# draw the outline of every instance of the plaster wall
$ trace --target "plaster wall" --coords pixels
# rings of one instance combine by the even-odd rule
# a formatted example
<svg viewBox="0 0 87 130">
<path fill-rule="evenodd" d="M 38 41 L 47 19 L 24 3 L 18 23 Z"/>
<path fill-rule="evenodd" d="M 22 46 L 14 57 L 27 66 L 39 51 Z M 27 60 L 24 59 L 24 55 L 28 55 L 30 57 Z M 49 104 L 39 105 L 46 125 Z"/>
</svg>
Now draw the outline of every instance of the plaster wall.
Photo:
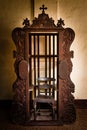
<svg viewBox="0 0 87 130">
<path fill-rule="evenodd" d="M 58 0 L 59 2 L 59 6 L 57 6 L 59 11 L 58 13 L 57 11 L 57 17 L 61 17 L 63 18 L 65 22 L 65 26 L 67 27 L 71 27 L 75 32 L 75 39 L 71 47 L 71 50 L 74 50 L 74 58 L 72 59 L 73 65 L 73 69 L 71 74 L 71 78 L 75 85 L 75 94 L 74 94 L 76 99 L 87 99 L 87 14 L 86 16 L 87 12 L 87 0 L 73 0 L 75 1 L 71 0 Z"/>
<path fill-rule="evenodd" d="M 12 99 L 13 95 L 12 86 L 13 82 L 16 80 L 16 76 L 14 70 L 14 63 L 15 59 L 13 59 L 13 50 L 15 50 L 15 46 L 13 41 L 12 40 L 12 35 L 11 37 L 12 30 L 16 27 L 22 27 L 23 18 L 24 20 L 26 17 L 30 18 L 32 17 L 31 8 L 31 0 L 4 0 L 6 1 L 0 0 L 0 100 Z"/>
<path fill-rule="evenodd" d="M 34 14 L 36 17 L 39 12 L 40 14 L 39 7 L 43 4 L 48 7 L 48 10 L 45 12 L 49 14 L 50 18 L 51 17 L 55 20 L 55 24 L 56 23 L 58 19 L 62 18 L 65 22 L 65 27 L 69 27 L 73 29 L 75 32 L 75 39 L 72 44 L 71 49 L 72 50 L 74 51 L 74 58 L 72 60 L 73 65 L 73 69 L 71 74 L 71 78 L 75 85 L 75 91 L 74 95 L 76 99 L 87 99 L 87 28 L 87 15 L 86 17 L 87 11 L 87 0 L 68 0 L 43 0 L 34 0 L 35 2 L 34 10 Z"/>
<path fill-rule="evenodd" d="M 38 13 L 42 13 L 41 12 L 39 9 L 39 6 L 40 8 L 42 4 L 45 4 L 48 8 L 49 9 L 45 12 L 49 14 L 50 18 L 51 16 L 55 21 L 56 24 L 58 18 L 59 20 L 60 16 L 65 22 L 65 27 L 69 27 L 73 29 L 74 30 L 76 35 L 75 38 L 75 39 L 71 47 L 71 50 L 74 50 L 74 58 L 72 59 L 73 65 L 73 69 L 71 74 L 71 78 L 75 85 L 75 92 L 74 94 L 76 99 L 87 99 L 87 28 L 87 15 L 86 17 L 87 11 L 87 0 L 43 0 L 34 0 L 34 16 L 37 17 Z M 0 100 L 5 99 L 12 99 L 13 95 L 12 89 L 12 85 L 16 78 L 16 76 L 14 70 L 14 63 L 15 59 L 13 59 L 13 50 L 15 50 L 15 46 L 12 40 L 11 34 L 13 29 L 16 27 L 22 27 L 23 18 L 24 20 L 27 16 L 30 19 L 34 18 L 33 17 L 33 8 L 31 2 L 32 4 L 33 0 L 4 0 L 6 1 L 0 0 Z"/>
</svg>

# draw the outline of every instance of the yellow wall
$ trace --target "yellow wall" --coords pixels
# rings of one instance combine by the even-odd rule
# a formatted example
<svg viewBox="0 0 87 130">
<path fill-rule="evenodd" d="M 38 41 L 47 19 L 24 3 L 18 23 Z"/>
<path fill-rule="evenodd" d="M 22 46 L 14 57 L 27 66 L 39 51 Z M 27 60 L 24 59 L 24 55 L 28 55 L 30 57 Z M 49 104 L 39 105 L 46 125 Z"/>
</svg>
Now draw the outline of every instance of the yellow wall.
<svg viewBox="0 0 87 130">
<path fill-rule="evenodd" d="M 15 46 L 12 40 L 11 34 L 13 29 L 16 27 L 22 27 L 22 23 L 24 18 L 29 17 L 27 18 L 31 18 L 31 4 L 30 2 L 31 0 L 0 0 L 0 97 L 1 101 L 3 99 L 12 99 L 12 85 L 14 81 L 16 78 L 14 71 L 14 67 L 13 66 L 15 58 L 14 60 L 13 57 L 13 50 L 15 50 Z"/>
<path fill-rule="evenodd" d="M 87 14 L 86 16 L 87 12 L 87 0 L 59 0 L 59 12 L 56 14 L 58 15 L 64 19 L 66 27 L 72 27 L 70 28 L 74 29 L 75 33 L 75 39 L 71 47 L 71 50 L 74 50 L 74 59 L 72 60 L 73 64 L 73 70 L 71 76 L 72 80 L 75 84 L 75 94 L 74 94 L 76 99 L 87 99 Z"/>
<path fill-rule="evenodd" d="M 37 16 L 39 10 L 37 9 L 43 4 L 44 4 L 48 7 L 48 11 L 45 12 L 50 14 L 49 15 L 51 18 L 52 16 L 55 21 L 56 24 L 58 18 L 62 17 L 64 19 L 65 23 L 65 27 L 72 27 L 70 28 L 74 29 L 75 33 L 76 34 L 75 39 L 71 47 L 71 50 L 74 50 L 74 59 L 72 59 L 73 65 L 73 70 L 71 76 L 73 83 L 74 81 L 75 87 L 75 94 L 74 94 L 76 99 L 87 99 L 87 87 L 86 83 L 87 79 L 87 54 L 87 16 L 86 17 L 87 11 L 87 0 L 41 0 L 34 0 L 35 4 L 34 5 L 34 14 Z M 12 30 L 16 27 L 22 27 L 22 25 L 23 19 L 27 17 L 31 19 L 32 18 L 32 14 L 31 12 L 32 10 L 31 5 L 31 1 L 34 1 L 32 0 L 4 0 L 6 1 L 0 0 L 0 99 L 12 99 L 12 85 L 14 81 L 16 78 L 14 71 L 14 66 L 13 66 L 15 58 L 13 60 L 12 51 L 15 50 L 15 46 L 12 40 L 11 35 Z"/>
<path fill-rule="evenodd" d="M 87 0 L 54 0 L 35 0 L 35 16 L 37 16 L 37 13 L 41 11 L 37 10 L 42 4 L 44 4 L 48 7 L 48 11 L 45 12 L 49 13 L 49 16 L 54 18 L 55 22 L 55 24 L 60 17 L 65 21 L 65 27 L 69 27 L 73 29 L 75 32 L 75 39 L 71 47 L 71 50 L 74 50 L 74 59 L 72 59 L 73 65 L 73 70 L 71 74 L 71 78 L 75 85 L 75 92 L 74 94 L 76 99 L 87 99 L 87 84 L 86 86 L 87 78 L 87 28 L 87 15 L 86 17 L 87 11 Z"/>
</svg>

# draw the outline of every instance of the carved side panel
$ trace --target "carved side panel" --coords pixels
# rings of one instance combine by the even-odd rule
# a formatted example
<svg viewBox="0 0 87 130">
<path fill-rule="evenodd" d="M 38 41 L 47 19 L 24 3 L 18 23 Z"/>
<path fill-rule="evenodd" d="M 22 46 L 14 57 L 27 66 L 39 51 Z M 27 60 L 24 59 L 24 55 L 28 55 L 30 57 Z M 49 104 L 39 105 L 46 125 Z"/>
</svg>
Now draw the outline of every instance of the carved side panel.
<svg viewBox="0 0 87 130">
<path fill-rule="evenodd" d="M 72 29 L 68 28 L 67 28 L 65 29 L 64 30 L 62 36 L 63 40 L 62 38 L 62 43 L 58 46 L 60 47 L 60 51 L 59 53 L 60 55 L 59 60 L 60 58 L 59 71 L 59 78 L 60 76 L 59 83 L 59 104 L 60 118 L 63 122 L 64 123 L 71 123 L 75 121 L 76 117 L 74 102 L 74 98 L 72 94 L 74 91 L 74 87 L 75 87 L 73 83 L 70 78 L 70 75 L 72 71 L 72 65 L 71 58 L 73 58 L 73 51 L 70 51 L 70 47 L 74 39 L 75 35 L 74 31 Z"/>
<path fill-rule="evenodd" d="M 14 94 L 12 107 L 11 116 L 13 122 L 19 123 L 23 123 L 25 121 L 26 115 L 26 95 L 25 90 L 26 92 L 25 88 L 26 90 L 26 81 L 27 77 L 26 76 L 28 72 L 27 70 L 28 66 L 27 68 L 27 63 L 24 59 L 24 48 L 25 38 L 25 34 L 21 28 L 15 28 L 12 33 L 12 37 L 14 42 L 16 46 L 16 51 L 13 52 L 14 58 L 16 58 L 14 65 L 15 71 L 17 78 L 15 82 L 13 84 L 13 88 Z"/>
</svg>

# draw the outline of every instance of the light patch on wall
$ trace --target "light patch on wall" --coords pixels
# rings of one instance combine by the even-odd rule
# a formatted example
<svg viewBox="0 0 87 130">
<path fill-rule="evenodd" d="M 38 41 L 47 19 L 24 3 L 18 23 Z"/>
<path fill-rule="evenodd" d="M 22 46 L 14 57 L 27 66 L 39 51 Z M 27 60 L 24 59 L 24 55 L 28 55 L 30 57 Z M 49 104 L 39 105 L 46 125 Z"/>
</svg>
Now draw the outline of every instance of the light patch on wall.
<svg viewBox="0 0 87 130">
<path fill-rule="evenodd" d="M 0 29 L 0 76 L 1 74 L 0 83 L 0 100 L 8 99 L 12 99 L 13 98 L 12 87 L 13 82 L 16 80 L 16 76 L 14 68 L 14 65 L 15 59 L 13 59 L 13 50 L 17 50 L 16 49 L 14 42 L 12 40 L 12 30 L 16 27 L 23 27 L 22 23 L 23 21 L 23 19 L 27 18 L 25 17 L 31 18 L 31 0 L 4 0 L 6 1 L 0 0 L 0 26 L 1 24 Z"/>
<path fill-rule="evenodd" d="M 72 59 L 73 65 L 73 69 L 71 74 L 71 78 L 75 85 L 75 92 L 74 94 L 76 99 L 87 99 L 87 84 L 86 86 L 87 82 L 87 29 L 86 31 L 87 25 L 87 18 L 85 14 L 87 14 L 87 1 L 85 0 L 84 2 L 81 0 L 75 0 L 77 1 L 69 0 L 60 0 L 59 6 L 61 7 L 59 7 L 60 17 L 62 17 L 64 19 L 65 23 L 66 26 L 64 27 L 69 27 L 73 29 L 75 32 L 75 39 L 72 44 L 71 49 L 72 50 L 74 51 L 74 58 Z"/>
<path fill-rule="evenodd" d="M 74 94 L 76 99 L 87 99 L 87 88 L 86 84 L 87 78 L 87 66 L 86 68 L 87 62 L 87 29 L 86 31 L 87 25 L 87 17 L 85 15 L 87 12 L 87 1 L 85 0 L 83 3 L 83 0 L 75 0 L 77 1 L 69 0 L 57 0 L 53 1 L 49 0 L 44 0 L 44 3 L 43 0 L 35 0 L 35 11 L 34 15 L 37 17 L 39 12 L 40 13 L 42 12 L 39 9 L 39 7 L 43 4 L 45 4 L 48 8 L 49 9 L 45 12 L 49 14 L 49 16 L 53 17 L 54 20 L 57 21 L 57 19 L 60 19 L 60 16 L 65 22 L 65 27 L 69 27 L 73 29 L 75 32 L 75 39 L 72 44 L 70 49 L 74 51 L 74 57 L 75 58 L 71 59 L 73 64 L 73 70 L 72 68 L 71 78 L 73 82 L 75 85 L 75 92 Z M 52 12 L 54 13 L 51 13 Z"/>
</svg>

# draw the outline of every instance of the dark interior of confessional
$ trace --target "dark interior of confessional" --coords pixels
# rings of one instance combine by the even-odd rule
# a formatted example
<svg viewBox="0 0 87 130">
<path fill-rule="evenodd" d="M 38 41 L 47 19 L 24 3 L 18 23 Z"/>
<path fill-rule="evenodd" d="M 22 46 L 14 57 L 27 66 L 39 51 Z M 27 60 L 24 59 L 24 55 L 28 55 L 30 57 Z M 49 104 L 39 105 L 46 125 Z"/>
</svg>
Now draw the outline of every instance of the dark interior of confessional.
<svg viewBox="0 0 87 130">
<path fill-rule="evenodd" d="M 70 51 L 70 47 L 74 39 L 75 35 L 74 31 L 70 28 L 64 28 L 64 21 L 60 18 L 57 23 L 57 25 L 54 24 L 54 20 L 51 18 L 49 18 L 49 15 L 45 13 L 47 8 L 43 4 L 40 8 L 41 12 L 42 13 L 38 15 L 38 17 L 33 20 L 31 26 L 29 20 L 26 18 L 23 23 L 24 27 L 22 28 L 15 28 L 12 32 L 12 37 L 16 47 L 16 49 L 13 53 L 15 60 L 14 67 L 17 78 L 15 82 L 13 84 L 14 95 L 11 112 L 11 116 L 12 122 L 20 124 L 31 125 L 60 125 L 73 123 L 76 119 L 76 115 L 74 103 L 74 98 L 72 94 L 74 91 L 74 85 L 70 78 L 70 74 L 72 70 L 72 65 L 71 58 L 73 58 L 73 51 Z"/>
</svg>

